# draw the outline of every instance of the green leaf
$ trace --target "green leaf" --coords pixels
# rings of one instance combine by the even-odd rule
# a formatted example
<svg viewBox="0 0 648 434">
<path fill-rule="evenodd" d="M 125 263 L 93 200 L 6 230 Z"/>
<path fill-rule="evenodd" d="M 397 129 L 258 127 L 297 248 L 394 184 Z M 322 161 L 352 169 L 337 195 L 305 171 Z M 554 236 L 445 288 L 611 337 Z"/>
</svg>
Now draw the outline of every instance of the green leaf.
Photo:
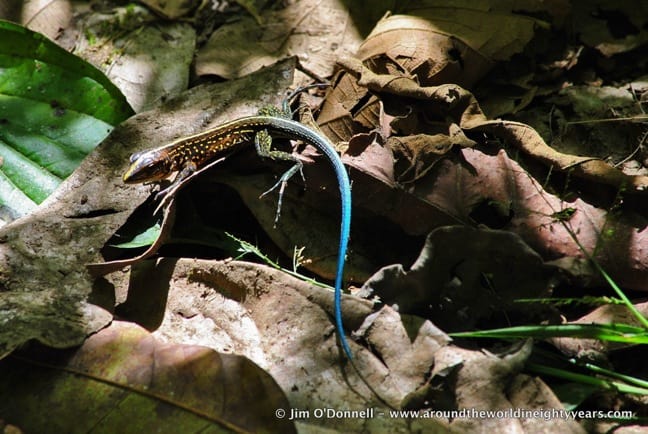
<svg viewBox="0 0 648 434">
<path fill-rule="evenodd" d="M 25 86 L 12 86 L 10 92 L 3 88 L 0 93 L 24 97 L 45 102 L 57 100 L 67 107 L 92 115 L 111 125 L 116 125 L 134 113 L 122 93 L 103 73 L 92 65 L 66 51 L 42 35 L 10 22 L 0 20 L 0 53 L 5 58 L 14 59 L 18 66 L 26 71 L 33 71 L 34 81 L 29 75 L 25 81 L 32 84 Z M 55 75 L 39 75 L 42 67 L 49 67 L 62 73 L 62 78 Z M 17 78 L 13 71 L 2 71 L 2 76 L 8 72 L 10 77 Z M 91 110 L 86 111 L 79 109 L 85 105 L 90 105 Z M 44 88 L 33 85 L 38 83 L 45 84 Z M 49 82 L 52 78 L 56 82 Z M 89 90 L 92 94 L 85 94 Z M 66 91 L 72 92 L 66 95 Z"/>
<path fill-rule="evenodd" d="M 0 20 L 0 204 L 7 215 L 17 217 L 25 214 L 48 197 L 51 193 L 110 132 L 112 128 L 133 113 L 125 98 L 114 84 L 98 69 L 61 48 L 43 36 L 15 24 Z"/>
<path fill-rule="evenodd" d="M 146 247 L 152 245 L 156 241 L 160 234 L 161 228 L 160 224 L 156 222 L 156 224 L 141 233 L 136 235 L 133 239 L 127 242 L 115 245 L 112 247 L 123 248 L 135 248 Z"/>
<path fill-rule="evenodd" d="M 28 197 L 19 189 L 12 182 L 1 170 L 0 172 L 0 192 L 1 196 L 0 199 L 2 210 L 0 217 L 4 220 L 12 220 L 28 213 L 38 205 Z M 4 203 L 11 203 L 11 207 L 4 205 Z"/>
</svg>

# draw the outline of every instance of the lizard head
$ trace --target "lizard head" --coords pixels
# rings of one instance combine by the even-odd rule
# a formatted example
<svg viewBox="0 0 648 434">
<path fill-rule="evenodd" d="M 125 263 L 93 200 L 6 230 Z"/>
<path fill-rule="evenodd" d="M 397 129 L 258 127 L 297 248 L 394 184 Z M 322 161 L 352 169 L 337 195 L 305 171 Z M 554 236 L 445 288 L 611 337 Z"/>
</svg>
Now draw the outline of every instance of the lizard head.
<svg viewBox="0 0 648 434">
<path fill-rule="evenodd" d="M 131 184 L 136 183 L 149 182 L 162 180 L 171 174 L 172 170 L 172 162 L 165 150 L 152 150 L 132 154 L 130 158 L 130 165 L 123 176 L 123 182 Z"/>
</svg>

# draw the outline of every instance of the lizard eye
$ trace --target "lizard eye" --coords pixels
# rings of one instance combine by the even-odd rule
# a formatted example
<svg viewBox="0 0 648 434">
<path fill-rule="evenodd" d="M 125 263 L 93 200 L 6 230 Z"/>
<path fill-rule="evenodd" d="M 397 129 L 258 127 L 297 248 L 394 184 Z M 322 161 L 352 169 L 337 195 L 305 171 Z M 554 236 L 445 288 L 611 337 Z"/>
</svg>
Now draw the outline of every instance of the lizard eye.
<svg viewBox="0 0 648 434">
<path fill-rule="evenodd" d="M 162 164 L 162 162 L 153 157 L 149 156 L 145 157 L 147 158 L 142 158 L 142 160 L 140 163 L 142 168 L 152 172 L 159 170 L 159 169 Z"/>
</svg>

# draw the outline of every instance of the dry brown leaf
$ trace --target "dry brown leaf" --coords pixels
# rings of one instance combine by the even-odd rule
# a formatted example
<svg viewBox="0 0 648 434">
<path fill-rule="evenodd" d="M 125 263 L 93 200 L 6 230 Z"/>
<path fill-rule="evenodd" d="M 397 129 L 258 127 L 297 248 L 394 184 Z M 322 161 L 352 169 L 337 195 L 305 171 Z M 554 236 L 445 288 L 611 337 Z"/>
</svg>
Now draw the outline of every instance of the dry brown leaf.
<svg viewBox="0 0 648 434">
<path fill-rule="evenodd" d="M 427 198 L 441 204 L 445 202 L 470 213 L 486 202 L 501 206 L 505 211 L 502 217 L 503 228 L 518 233 L 529 245 L 548 259 L 567 257 L 582 258 L 583 254 L 579 246 L 572 239 L 563 223 L 575 233 L 584 249 L 595 256 L 599 262 L 621 285 L 640 290 L 648 289 L 646 275 L 648 271 L 648 258 L 645 253 L 648 237 L 648 226 L 645 218 L 629 210 L 623 213 L 609 212 L 582 199 L 565 201 L 549 193 L 518 164 L 509 158 L 503 150 L 493 156 L 470 150 L 463 150 L 463 154 L 468 164 L 477 170 L 473 173 L 455 166 L 456 172 L 424 186 L 419 184 L 420 191 L 428 191 Z M 578 275 L 579 262 L 565 264 L 569 269 L 573 266 Z M 561 211 L 571 210 L 562 217 Z"/>
<path fill-rule="evenodd" d="M 387 140 L 386 144 L 394 153 L 394 164 L 397 175 L 396 179 L 402 183 L 414 182 L 423 176 L 434 167 L 434 164 L 444 157 L 447 152 L 451 150 L 454 146 L 447 135 L 440 134 L 432 135 L 419 134 L 406 136 L 402 138 L 396 137 L 392 137 Z"/>
<path fill-rule="evenodd" d="M 457 86 L 449 85 L 434 87 L 422 87 L 406 78 L 375 74 L 363 67 L 357 62 L 346 60 L 343 65 L 359 77 L 359 83 L 365 85 L 376 92 L 382 92 L 419 100 L 426 100 L 428 104 L 434 103 L 433 113 L 445 113 L 452 116 L 462 129 L 473 132 L 477 131 L 490 133 L 511 145 L 517 147 L 553 168 L 563 170 L 569 170 L 574 175 L 598 182 L 609 184 L 618 188 L 624 187 L 639 192 L 648 188 L 648 176 L 630 176 L 595 158 L 570 155 L 559 152 L 548 146 L 536 131 L 527 125 L 509 121 L 488 121 L 481 111 L 477 102 L 471 94 Z"/>
<path fill-rule="evenodd" d="M 223 350 L 246 354 L 269 372 L 286 393 L 292 409 L 339 408 L 342 401 L 346 410 L 373 408 L 385 415 L 389 412 L 366 387 L 349 365 L 340 364 L 342 353 L 337 345 L 333 320 L 333 296 L 331 291 L 315 287 L 264 266 L 246 263 L 182 259 L 178 261 L 166 261 L 166 265 L 150 269 L 148 275 L 139 276 L 137 286 L 128 287 L 128 298 L 137 297 L 160 310 L 167 306 L 164 320 L 155 334 L 167 340 L 215 345 Z M 368 317 L 372 304 L 354 297 L 344 296 L 342 305 L 345 322 L 351 330 L 360 327 L 356 334 L 372 348 L 371 352 L 351 341 L 357 366 L 367 382 L 388 402 L 397 407 L 407 404 L 409 409 L 429 410 L 436 394 L 444 393 L 461 397 L 458 408 L 476 407 L 487 410 L 517 408 L 506 399 L 505 391 L 510 377 L 519 371 L 524 357 L 519 354 L 500 358 L 448 346 L 448 337 L 428 321 L 411 317 L 401 317 L 389 306 Z M 311 413 L 300 422 L 300 429 L 328 429 L 347 432 L 362 432 L 378 430 L 400 430 L 412 424 L 425 432 L 448 432 L 448 422 L 434 418 L 420 418 L 415 421 L 393 417 L 315 419 Z M 151 301 L 152 294 L 159 294 L 149 285 L 156 280 L 170 282 L 168 304 Z M 533 422 L 540 429 L 556 421 L 503 420 L 497 427 Z M 466 364 L 459 383 L 449 381 L 450 371 L 456 371 Z M 546 409 L 546 403 L 535 401 L 525 408 Z M 452 424 L 462 425 L 470 422 L 456 419 Z M 536 390 L 544 384 L 536 382 L 531 385 Z M 554 397 L 549 394 L 550 401 L 560 408 Z M 421 400 L 412 398 L 418 392 Z"/>
<path fill-rule="evenodd" d="M 489 121 L 467 127 L 467 131 L 479 131 L 492 134 L 503 140 L 508 144 L 516 147 L 529 154 L 549 167 L 568 172 L 573 176 L 579 177 L 593 182 L 607 184 L 619 189 L 623 189 L 633 193 L 648 193 L 648 176 L 642 175 L 628 175 L 616 168 L 595 157 L 584 157 L 567 154 L 557 151 L 546 144 L 540 135 L 531 127 L 522 123 L 507 121 Z"/>
<path fill-rule="evenodd" d="M 387 14 L 375 27 L 360 47 L 356 56 L 368 69 L 393 77 L 401 76 L 413 79 L 421 86 L 431 86 L 450 82 L 470 88 L 492 68 L 497 61 L 507 60 L 514 54 L 522 51 L 531 39 L 540 21 L 533 18 L 506 10 L 507 6 L 496 8 L 489 2 L 473 2 L 456 5 L 432 1 L 413 7 L 412 15 L 391 15 Z M 381 114 L 379 101 L 356 83 L 354 78 L 342 73 L 335 81 L 335 88 L 329 93 L 318 119 L 325 133 L 340 140 L 347 140 L 354 134 L 365 128 L 371 129 L 378 125 Z"/>
<path fill-rule="evenodd" d="M 513 314 L 528 321 L 533 315 L 545 319 L 549 312 L 546 308 L 525 304 L 514 303 L 516 299 L 548 296 L 553 285 L 556 281 L 556 269 L 545 264 L 540 256 L 525 244 L 520 237 L 510 232 L 455 226 L 437 228 L 431 232 L 416 262 L 408 270 L 399 264 L 384 267 L 365 282 L 361 291 L 364 297 L 377 296 L 385 303 L 398 305 L 401 312 L 420 315 L 431 320 L 444 330 L 461 331 L 473 328 L 481 321 L 503 314 L 507 319 Z"/>
<path fill-rule="evenodd" d="M 373 407 L 384 412 L 388 408 L 368 388 L 357 372 L 343 360 L 343 354 L 338 346 L 333 319 L 333 291 L 314 286 L 266 266 L 251 263 L 182 259 L 177 261 L 163 260 L 150 267 L 119 292 L 129 294 L 124 304 L 153 304 L 158 313 L 141 310 L 131 313 L 131 320 L 149 323 L 165 309 L 164 319 L 153 335 L 170 342 L 189 342 L 246 355 L 269 372 L 286 393 L 292 408 L 301 409 L 325 408 L 357 410 Z M 381 397 L 396 408 L 424 380 L 434 360 L 434 353 L 449 341 L 447 336 L 428 322 L 420 319 L 403 323 L 397 313 L 387 308 L 367 319 L 374 304 L 360 298 L 343 295 L 342 308 L 345 325 L 366 340 L 382 357 L 377 356 L 354 341 L 350 342 L 359 372 Z M 388 427 L 392 431 L 406 427 L 406 420 L 395 418 L 318 418 L 311 417 L 301 422 L 306 426 L 310 425 L 346 432 L 362 432 L 378 426 Z M 423 423 L 430 429 L 442 429 L 435 420 Z M 168 299 L 161 303 L 153 300 L 164 296 L 168 290 Z"/>
<path fill-rule="evenodd" d="M 377 197 L 378 186 L 363 185 L 371 182 L 371 177 L 384 183 L 389 171 L 383 168 L 374 174 L 374 154 L 382 153 L 388 159 L 390 151 L 378 149 L 368 154 L 368 164 L 364 166 L 362 153 L 346 161 L 349 165 L 370 177 L 364 181 L 356 177 L 354 184 L 355 203 L 395 222 L 407 233 L 423 235 L 441 225 L 438 217 L 423 217 L 427 211 L 443 210 L 461 222 L 480 221 L 479 210 L 483 207 L 498 215 L 495 222 L 482 221 L 497 228 L 512 230 L 522 236 L 527 243 L 549 260 L 564 257 L 583 258 L 583 253 L 562 225 L 560 211 L 572 209 L 576 210 L 567 222 L 587 252 L 594 253 L 601 264 L 621 284 L 634 289 L 646 290 L 648 265 L 645 252 L 648 234 L 645 218 L 630 211 L 610 213 L 585 199 L 566 202 L 547 192 L 517 163 L 509 159 L 505 152 L 486 149 L 478 150 L 463 149 L 435 163 L 426 176 L 405 189 L 393 179 L 383 186 L 386 191 L 398 192 L 402 200 L 413 198 L 406 208 L 383 192 Z M 508 121 L 488 121 L 482 113 L 477 102 L 471 94 L 456 86 L 421 87 L 406 78 L 374 74 L 355 61 L 344 64 L 359 77 L 358 83 L 366 85 L 378 94 L 388 93 L 408 102 L 411 109 L 409 127 L 411 131 L 448 128 L 448 123 L 455 122 L 475 139 L 475 132 L 488 134 L 505 142 L 508 148 L 519 149 L 554 169 L 561 169 L 573 176 L 625 189 L 624 193 L 644 194 L 648 181 L 647 176 L 630 176 L 599 160 L 557 152 L 546 144 L 537 132 L 527 125 Z M 565 265 L 576 274 L 580 274 L 578 261 Z M 363 200 L 366 196 L 385 198 L 378 201 Z M 417 167 L 417 174 L 426 169 Z"/>
<path fill-rule="evenodd" d="M 15 21 L 32 30 L 43 34 L 55 41 L 62 30 L 68 27 L 72 19 L 72 8 L 69 0 L 28 0 L 21 3 L 20 17 Z"/>
<path fill-rule="evenodd" d="M 519 374 L 526 360 L 530 356 L 532 345 L 528 340 L 524 345 L 500 356 L 484 352 L 480 352 L 451 347 L 444 347 L 437 353 L 434 373 L 453 367 L 460 366 L 456 371 L 456 404 L 458 409 L 496 411 L 511 411 L 519 407 L 515 404 L 522 400 L 521 395 L 528 395 L 538 390 L 538 385 L 531 383 L 522 383 L 527 377 Z M 584 431 L 576 421 L 557 418 L 546 420 L 539 418 L 495 417 L 486 418 L 458 417 L 449 425 L 460 432 L 510 432 L 514 433 L 535 432 L 548 432 L 583 433 Z M 556 409 L 560 409 L 562 405 L 544 384 L 542 389 Z M 521 406 L 526 409 L 533 408 L 548 410 L 548 402 L 536 401 L 529 407 Z M 525 388 L 515 390 L 514 394 L 509 396 L 512 381 Z M 534 426 L 537 431 L 526 431 L 527 426 Z M 558 426 L 558 431 L 550 431 Z"/>
<path fill-rule="evenodd" d="M 335 82 L 334 90 L 328 92 L 320 111 L 317 120 L 321 130 L 335 143 L 348 141 L 357 133 L 374 129 L 379 121 L 381 114 L 380 106 L 377 98 L 369 93 L 367 89 L 359 85 L 356 80 L 347 74 L 342 74 Z"/>
<path fill-rule="evenodd" d="M 644 31 L 648 23 L 648 8 L 644 2 L 621 2 L 613 0 L 598 0 L 589 2 L 575 2 L 573 6 L 574 16 L 579 18 L 573 21 L 574 29 L 585 44 L 593 47 L 600 51 L 603 55 L 608 56 L 629 51 L 647 43 L 648 39 L 648 33 Z"/>
<path fill-rule="evenodd" d="M 403 402 L 421 386 L 421 379 L 427 377 L 433 363 L 435 353 L 441 348 L 450 344 L 451 340 L 446 334 L 429 321 L 418 317 L 401 315 L 389 306 L 384 306 L 381 310 L 367 317 L 356 335 L 361 336 L 384 363 L 389 370 L 389 375 L 392 386 L 388 396 L 392 397 L 399 408 L 404 407 Z"/>
<path fill-rule="evenodd" d="M 437 134 L 433 135 L 419 134 L 413 134 L 402 137 L 393 136 L 388 139 L 385 145 L 394 151 L 394 166 L 397 173 L 397 181 L 403 184 L 416 181 L 427 174 L 437 162 L 444 158 L 449 151 L 455 147 L 473 147 L 477 143 L 467 137 L 456 124 L 451 124 L 449 134 Z"/>
<path fill-rule="evenodd" d="M 569 338 L 564 337 L 547 339 L 563 353 L 569 357 L 584 358 L 588 359 L 605 357 L 609 352 L 635 345 L 631 344 L 594 339 L 585 339 Z M 595 309 L 589 313 L 574 321 L 570 321 L 569 324 L 626 324 L 641 327 L 642 325 L 626 306 L 622 305 L 605 305 Z M 648 303 L 635 304 L 636 309 L 644 316 L 648 315 Z"/>
<path fill-rule="evenodd" d="M 318 76 L 326 77 L 331 75 L 335 61 L 338 57 L 352 54 L 360 42 L 360 36 L 355 26 L 351 25 L 351 18 L 345 6 L 332 0 L 306 0 L 293 3 L 284 9 L 276 10 L 267 10 L 261 13 L 262 27 L 253 17 L 247 17 L 220 27 L 211 36 L 207 44 L 198 51 L 196 59 L 196 74 L 201 75 L 215 75 L 226 78 L 234 78 L 243 76 L 288 56 L 297 55 L 304 66 Z"/>
<path fill-rule="evenodd" d="M 377 71 L 394 74 L 404 72 L 410 76 L 416 76 L 423 86 L 450 82 L 469 87 L 488 72 L 495 62 L 509 59 L 513 55 L 522 51 L 532 38 L 537 27 L 544 24 L 535 18 L 507 10 L 507 6 L 496 8 L 490 2 L 480 1 L 454 5 L 441 2 L 428 2 L 422 7 L 415 8 L 410 15 L 387 15 L 378 23 L 360 47 L 357 56 L 367 66 Z M 516 7 L 517 12 L 525 9 Z"/>
<path fill-rule="evenodd" d="M 164 17 L 172 20 L 177 19 L 189 13 L 189 12 L 200 4 L 200 0 L 141 0 L 141 2 Z"/>
<path fill-rule="evenodd" d="M 349 410 L 372 408 L 384 415 L 367 419 L 349 418 L 314 418 L 311 413 L 300 422 L 300 429 L 328 429 L 347 432 L 404 429 L 411 424 L 426 432 L 448 432 L 447 422 L 436 418 L 421 418 L 414 421 L 386 415 L 389 410 L 367 388 L 350 366 L 341 363 L 341 351 L 337 344 L 333 319 L 333 295 L 331 291 L 316 287 L 264 266 L 246 263 L 181 259 L 177 260 L 162 260 L 131 282 L 130 287 L 118 290 L 128 295 L 123 304 L 145 304 L 159 311 L 167 309 L 155 335 L 169 342 L 190 342 L 245 354 L 269 372 L 285 392 L 293 409 L 331 408 Z M 462 390 L 455 389 L 454 382 L 448 382 L 449 370 L 456 370 L 465 359 L 483 357 L 480 353 L 447 347 L 448 337 L 428 321 L 413 317 L 402 317 L 389 306 L 370 316 L 371 302 L 344 295 L 342 306 L 345 324 L 369 346 L 372 352 L 352 341 L 356 364 L 364 378 L 382 398 L 397 408 L 407 404 L 410 409 L 431 410 L 430 404 L 441 398 L 438 394 L 471 394 L 472 403 L 480 402 L 484 409 L 491 410 L 492 394 L 501 393 L 508 375 L 518 370 L 521 363 L 494 363 L 497 374 L 491 385 L 478 390 L 470 389 L 471 381 L 461 383 Z M 129 319 L 151 323 L 148 318 L 161 316 L 149 310 Z M 473 381 L 485 372 L 474 367 L 467 370 Z M 162 302 L 155 300 L 167 292 L 169 297 Z M 531 408 L 545 408 L 536 401 Z M 434 376 L 428 375 L 433 366 Z M 536 421 L 540 427 L 546 422 Z"/>
<path fill-rule="evenodd" d="M 593 181 L 608 184 L 618 188 L 626 188 L 633 193 L 648 190 L 648 176 L 630 176 L 611 166 L 592 157 L 582 157 L 561 153 L 548 146 L 537 132 L 527 125 L 516 122 L 496 120 L 487 120 L 481 111 L 478 103 L 472 94 L 456 85 L 445 85 L 433 87 L 424 87 L 407 78 L 375 73 L 362 66 L 359 62 L 347 59 L 341 64 L 345 69 L 356 76 L 360 84 L 375 92 L 389 94 L 424 101 L 425 106 L 432 106 L 430 116 L 440 113 L 451 117 L 465 132 L 484 132 L 494 135 L 510 145 L 518 148 L 549 166 L 563 171 L 569 169 L 571 174 Z"/>
<path fill-rule="evenodd" d="M 493 64 L 493 60 L 488 52 L 481 53 L 463 39 L 462 30 L 478 33 L 486 31 L 482 28 L 475 28 L 475 23 L 462 22 L 461 12 L 467 13 L 467 9 L 458 9 L 460 16 L 452 16 L 452 8 L 439 8 L 430 10 L 417 10 L 415 15 L 399 15 L 387 16 L 378 22 L 370 35 L 365 40 L 358 50 L 357 57 L 368 67 L 374 70 L 394 74 L 404 74 L 418 79 L 421 84 L 430 85 L 452 82 L 469 87 L 486 74 Z M 521 39 L 516 41 L 521 49 L 527 41 Z M 449 24 L 453 19 L 458 22 Z M 455 28 L 446 28 L 455 24 Z"/>
<path fill-rule="evenodd" d="M 113 322 L 111 326 L 88 338 L 80 348 L 75 350 L 57 351 L 43 349 L 1 361 L 0 399 L 3 403 L 3 416 L 24 427 L 30 432 L 86 432 L 95 431 L 131 433 L 147 431 L 164 432 L 296 432 L 293 421 L 276 417 L 277 409 L 289 410 L 290 406 L 283 392 L 268 374 L 244 357 L 217 353 L 205 347 L 160 343 L 142 328 L 131 323 Z"/>
<path fill-rule="evenodd" d="M 189 82 L 190 66 L 193 60 L 196 36 L 195 30 L 187 24 L 176 22 L 160 22 L 154 14 L 142 6 L 131 5 L 127 7 L 116 7 L 103 13 L 97 12 L 81 16 L 73 27 L 66 28 L 62 38 L 76 54 L 102 70 L 125 95 L 130 105 L 137 112 L 149 110 L 166 100 L 177 96 L 187 88 Z"/>
<path fill-rule="evenodd" d="M 312 411 L 300 421 L 299 428 L 305 430 L 327 429 L 339 432 L 395 431 L 415 428 L 425 432 L 449 432 L 455 423 L 464 426 L 457 418 L 452 423 L 435 417 L 412 420 L 387 415 L 389 410 L 367 388 L 348 364 L 341 363 L 333 321 L 333 296 L 331 291 L 313 286 L 265 266 L 247 263 L 182 259 L 152 268 L 128 289 L 128 298 L 137 297 L 161 310 L 167 306 L 163 321 L 155 335 L 171 342 L 191 342 L 245 354 L 269 372 L 285 392 L 293 409 L 331 408 L 349 410 L 375 408 L 374 418 L 314 418 Z M 438 399 L 460 396 L 459 409 L 475 406 L 484 410 L 516 408 L 512 401 L 508 403 L 505 393 L 511 377 L 516 378 L 527 353 L 517 353 L 501 358 L 450 346 L 448 336 L 430 322 L 420 318 L 400 315 L 388 306 L 371 315 L 371 302 L 343 295 L 343 313 L 346 324 L 369 350 L 355 342 L 351 342 L 359 372 L 381 397 L 394 407 L 432 411 Z M 526 399 L 527 409 L 546 409 L 547 401 L 559 409 L 561 405 L 539 379 L 516 390 L 517 403 L 542 388 L 546 401 Z M 170 282 L 168 303 L 159 303 L 151 301 L 151 294 L 158 294 L 150 285 L 160 273 L 166 277 L 162 281 Z M 557 421 L 503 420 L 502 426 L 534 423 L 539 429 L 555 425 Z M 457 386 L 454 380 L 457 369 L 462 380 Z M 502 405 L 489 407 L 495 400 Z"/>
</svg>

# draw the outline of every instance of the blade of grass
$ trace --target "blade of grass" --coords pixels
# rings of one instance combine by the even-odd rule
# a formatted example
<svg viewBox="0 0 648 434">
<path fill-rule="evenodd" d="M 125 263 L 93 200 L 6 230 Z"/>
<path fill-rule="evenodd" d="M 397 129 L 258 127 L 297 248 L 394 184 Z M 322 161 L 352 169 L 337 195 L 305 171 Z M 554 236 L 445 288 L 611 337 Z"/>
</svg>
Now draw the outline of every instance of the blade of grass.
<svg viewBox="0 0 648 434">
<path fill-rule="evenodd" d="M 613 390 L 623 393 L 627 393 L 643 395 L 648 395 L 648 388 L 638 387 L 619 382 L 611 381 L 573 372 L 529 362 L 525 366 L 529 370 L 538 374 L 551 376 L 570 381 L 593 385 L 602 389 Z"/>
<path fill-rule="evenodd" d="M 568 305 L 590 305 L 595 306 L 624 304 L 624 302 L 618 298 L 603 296 L 582 296 L 584 297 L 572 298 L 543 298 L 517 299 L 513 301 L 516 303 L 541 303 L 555 306 Z"/>
<path fill-rule="evenodd" d="M 534 338 L 539 339 L 555 337 L 567 337 L 587 339 L 596 339 L 604 341 L 618 342 L 634 344 L 644 344 L 648 343 L 648 332 L 644 329 L 640 327 L 624 324 L 617 324 L 574 324 L 552 325 L 535 325 L 523 326 L 477 331 L 450 333 L 448 334 L 453 337 L 480 337 L 508 339 L 515 338 Z"/>
<path fill-rule="evenodd" d="M 569 359 L 569 362 L 577 366 L 581 366 L 597 374 L 606 376 L 617 379 L 622 381 L 648 390 L 648 381 L 635 377 L 630 376 L 606 369 L 596 365 L 589 363 L 580 363 L 574 359 Z"/>
</svg>

